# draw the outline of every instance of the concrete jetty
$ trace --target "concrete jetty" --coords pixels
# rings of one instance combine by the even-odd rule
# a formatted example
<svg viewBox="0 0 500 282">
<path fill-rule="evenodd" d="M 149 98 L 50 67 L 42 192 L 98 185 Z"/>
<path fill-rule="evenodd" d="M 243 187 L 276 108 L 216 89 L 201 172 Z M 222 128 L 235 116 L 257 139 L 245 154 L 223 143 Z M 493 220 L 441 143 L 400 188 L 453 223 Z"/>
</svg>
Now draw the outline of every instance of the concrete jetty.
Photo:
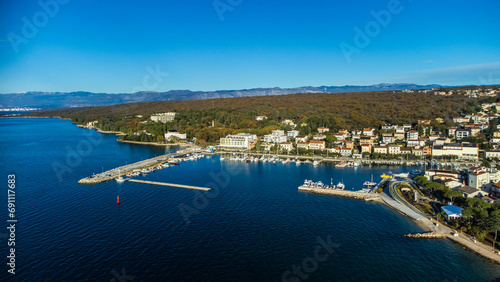
<svg viewBox="0 0 500 282">
<path fill-rule="evenodd" d="M 148 184 L 154 185 L 167 186 L 180 188 L 197 190 L 204 191 L 210 191 L 211 189 L 212 188 L 200 187 L 187 185 L 177 184 L 168 183 L 151 181 L 141 180 L 131 179 L 127 179 L 127 181 L 132 182 Z"/>
<path fill-rule="evenodd" d="M 380 198 L 379 196 L 374 194 L 368 193 L 357 192 L 353 191 L 339 190 L 326 189 L 318 188 L 310 188 L 301 186 L 297 189 L 300 191 L 316 193 L 321 194 L 333 195 L 337 196 L 348 197 L 357 199 L 361 199 L 366 201 L 379 200 Z"/>
<path fill-rule="evenodd" d="M 77 183 L 84 184 L 96 184 L 107 181 L 116 179 L 117 177 L 125 175 L 134 171 L 151 168 L 166 163 L 170 160 L 183 155 L 202 152 L 202 149 L 186 149 L 184 150 L 180 150 L 175 153 L 167 154 L 159 156 L 138 162 L 115 168 L 104 172 L 80 179 Z"/>
</svg>

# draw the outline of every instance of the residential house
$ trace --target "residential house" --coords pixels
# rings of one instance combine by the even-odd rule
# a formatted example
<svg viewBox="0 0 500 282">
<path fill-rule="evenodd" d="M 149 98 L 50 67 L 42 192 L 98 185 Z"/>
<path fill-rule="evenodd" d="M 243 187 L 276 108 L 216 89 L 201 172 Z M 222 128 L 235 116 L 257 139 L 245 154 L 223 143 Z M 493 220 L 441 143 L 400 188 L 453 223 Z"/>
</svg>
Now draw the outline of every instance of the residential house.
<svg viewBox="0 0 500 282">
<path fill-rule="evenodd" d="M 413 155 L 418 156 L 422 156 L 423 154 L 423 149 L 420 149 L 412 148 L 411 151 Z"/>
<path fill-rule="evenodd" d="M 308 137 L 306 136 L 296 136 L 295 139 L 296 142 L 308 142 Z"/>
<path fill-rule="evenodd" d="M 458 187 L 458 191 L 462 192 L 465 198 L 472 198 L 477 197 L 482 195 L 481 192 L 481 190 L 468 186 L 463 186 L 459 188 Z"/>
<path fill-rule="evenodd" d="M 318 135 L 314 135 L 313 138 L 315 140 L 322 140 L 326 139 L 326 135 L 320 134 L 316 134 Z"/>
<path fill-rule="evenodd" d="M 470 135 L 470 131 L 468 130 L 462 129 L 458 129 L 460 130 L 456 130 L 455 135 L 456 140 L 461 140 L 463 138 L 469 137 Z"/>
<path fill-rule="evenodd" d="M 287 137 L 288 139 L 292 139 L 296 138 L 299 134 L 299 131 L 297 130 L 291 130 L 287 132 Z"/>
<path fill-rule="evenodd" d="M 456 134 L 456 132 L 457 128 L 455 127 L 448 127 L 447 130 L 447 135 L 450 136 L 455 136 Z"/>
<path fill-rule="evenodd" d="M 387 153 L 390 154 L 396 155 L 400 154 L 400 152 L 401 146 L 399 145 L 393 144 L 389 144 L 387 147 Z"/>
<path fill-rule="evenodd" d="M 352 154 L 352 149 L 344 148 L 346 147 L 341 147 L 340 150 L 340 154 L 343 156 L 351 156 Z"/>
<path fill-rule="evenodd" d="M 449 170 L 429 169 L 425 171 L 425 175 L 428 179 L 433 180 L 435 176 L 438 176 L 438 179 L 452 179 L 456 180 L 460 182 L 463 180 L 462 174 L 458 171 L 450 170 Z"/>
<path fill-rule="evenodd" d="M 375 134 L 375 129 L 371 128 L 364 128 L 362 134 L 365 136 L 374 136 Z"/>
<path fill-rule="evenodd" d="M 373 145 L 374 143 L 375 136 L 361 136 L 359 141 L 362 146 L 364 144 Z"/>
<path fill-rule="evenodd" d="M 490 182 L 489 175 L 490 174 L 485 171 L 478 171 L 470 172 L 469 170 L 468 177 L 468 185 L 476 189 L 481 189 L 483 185 L 487 184 Z"/>
<path fill-rule="evenodd" d="M 387 146 L 386 146 L 377 145 L 373 146 L 373 153 L 383 154 L 387 154 Z"/>
<path fill-rule="evenodd" d="M 324 150 L 325 148 L 325 141 L 319 140 L 314 140 L 314 139 L 309 142 L 309 149 L 312 150 Z"/>
<path fill-rule="evenodd" d="M 298 149 L 310 150 L 309 149 L 309 142 L 297 142 L 296 144 Z"/>
<path fill-rule="evenodd" d="M 263 140 L 265 141 L 263 142 L 279 144 L 285 142 L 287 142 L 287 137 L 285 134 L 284 130 L 273 130 L 271 134 L 265 135 L 264 136 Z"/>
<path fill-rule="evenodd" d="M 395 140 L 404 140 L 405 138 L 405 133 L 403 132 L 398 132 L 394 133 L 394 136 Z"/>
<path fill-rule="evenodd" d="M 349 149 L 353 149 L 354 147 L 354 142 L 350 141 L 344 141 L 343 144 L 343 146 Z"/>
<path fill-rule="evenodd" d="M 329 132 L 329 128 L 325 127 L 320 127 L 317 129 L 318 133 L 322 134 L 323 133 Z"/>
<path fill-rule="evenodd" d="M 411 154 L 411 148 L 400 148 L 400 154 Z"/>
<path fill-rule="evenodd" d="M 293 144 L 290 142 L 284 142 L 280 143 L 280 148 L 281 150 L 289 152 L 293 150 Z"/>
<path fill-rule="evenodd" d="M 373 147 L 369 144 L 363 144 L 359 147 L 361 147 L 361 153 L 371 153 L 371 147 Z"/>
<path fill-rule="evenodd" d="M 420 140 L 409 140 L 406 143 L 408 148 L 409 147 L 419 147 L 423 145 L 425 143 Z"/>
<path fill-rule="evenodd" d="M 383 133 L 382 136 L 382 142 L 386 144 L 394 143 L 395 141 L 394 135 L 390 133 Z"/>
<path fill-rule="evenodd" d="M 333 133 L 332 135 L 337 138 L 338 141 L 341 141 L 346 140 L 346 134 L 342 133 Z"/>
<path fill-rule="evenodd" d="M 418 131 L 414 130 L 408 130 L 410 131 L 406 132 L 406 140 L 418 140 L 419 136 Z"/>
<path fill-rule="evenodd" d="M 484 153 L 485 158 L 500 158 L 500 150 L 485 150 Z"/>
</svg>

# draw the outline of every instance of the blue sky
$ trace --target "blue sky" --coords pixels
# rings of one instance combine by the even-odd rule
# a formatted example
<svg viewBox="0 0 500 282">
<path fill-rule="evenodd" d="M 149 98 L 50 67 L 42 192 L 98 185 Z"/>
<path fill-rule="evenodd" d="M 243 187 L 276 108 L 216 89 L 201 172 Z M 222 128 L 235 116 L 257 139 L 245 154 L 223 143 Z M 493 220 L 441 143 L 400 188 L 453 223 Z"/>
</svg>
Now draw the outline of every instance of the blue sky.
<svg viewBox="0 0 500 282">
<path fill-rule="evenodd" d="M 165 91 L 176 89 L 205 90 L 240 89 L 262 87 L 287 87 L 333 85 L 358 85 L 407 82 L 422 84 L 435 83 L 445 85 L 500 84 L 500 32 L 499 1 L 394 1 L 328 1 L 324 0 L 294 1 L 229 0 L 137 1 L 102 1 L 50 0 L 32 1 L 2 0 L 0 10 L 0 93 L 35 91 L 85 91 L 115 93 L 130 93 L 138 90 Z M 375 14 L 381 15 L 377 21 Z"/>
</svg>

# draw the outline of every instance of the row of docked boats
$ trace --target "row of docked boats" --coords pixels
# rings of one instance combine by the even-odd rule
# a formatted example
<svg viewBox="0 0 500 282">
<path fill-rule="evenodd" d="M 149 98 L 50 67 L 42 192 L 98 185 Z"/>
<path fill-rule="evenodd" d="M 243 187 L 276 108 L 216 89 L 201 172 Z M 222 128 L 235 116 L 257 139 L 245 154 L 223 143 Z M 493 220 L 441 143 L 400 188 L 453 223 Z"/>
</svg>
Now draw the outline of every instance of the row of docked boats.
<svg viewBox="0 0 500 282">
<path fill-rule="evenodd" d="M 147 175 L 155 171 L 170 167 L 171 166 L 178 165 L 182 161 L 193 161 L 204 157 L 204 154 L 200 153 L 196 153 L 194 154 L 188 154 L 184 155 L 181 157 L 171 159 L 164 163 L 161 163 L 155 166 L 148 168 L 139 169 L 135 169 L 131 172 L 125 175 L 129 178 L 130 178 L 141 175 Z M 121 183 L 127 180 L 127 178 L 125 178 L 118 173 L 119 175 L 116 179 L 117 182 Z"/>
<path fill-rule="evenodd" d="M 340 182 L 336 185 L 332 184 L 328 185 L 323 183 L 320 181 L 315 182 L 311 180 L 307 180 L 307 178 L 302 185 L 298 188 L 316 188 L 320 189 L 337 190 L 343 190 L 345 189 L 345 185 L 341 182 Z"/>
<path fill-rule="evenodd" d="M 311 164 L 315 166 L 319 165 L 320 162 L 316 160 L 312 161 L 308 159 L 304 160 L 301 160 L 297 158 L 281 158 L 277 156 L 265 156 L 263 155 L 259 157 L 255 156 L 241 155 L 234 154 L 228 158 L 231 161 L 239 161 L 249 163 L 254 162 L 258 162 L 267 163 L 267 162 L 275 164 L 278 163 L 286 164 L 289 163 L 294 163 L 297 165 L 299 165 L 303 163 L 307 164 Z M 227 159 L 227 157 L 221 155 L 220 160 L 223 161 Z"/>
</svg>

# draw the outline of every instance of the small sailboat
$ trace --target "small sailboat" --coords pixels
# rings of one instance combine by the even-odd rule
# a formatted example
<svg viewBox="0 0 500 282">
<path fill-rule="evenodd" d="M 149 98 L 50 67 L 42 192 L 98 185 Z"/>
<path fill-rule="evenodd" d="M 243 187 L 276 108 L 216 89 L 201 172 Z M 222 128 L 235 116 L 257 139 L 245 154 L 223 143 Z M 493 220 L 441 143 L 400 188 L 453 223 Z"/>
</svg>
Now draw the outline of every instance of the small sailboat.
<svg viewBox="0 0 500 282">
<path fill-rule="evenodd" d="M 366 181 L 363 183 L 363 187 L 366 188 L 372 188 L 376 187 L 377 183 L 373 182 L 373 174 L 371 177 L 371 181 Z"/>
<path fill-rule="evenodd" d="M 118 175 L 119 173 L 119 175 L 115 180 L 119 183 L 123 183 L 126 179 L 122 177 L 122 175 L 120 173 L 120 169 Z"/>
</svg>

